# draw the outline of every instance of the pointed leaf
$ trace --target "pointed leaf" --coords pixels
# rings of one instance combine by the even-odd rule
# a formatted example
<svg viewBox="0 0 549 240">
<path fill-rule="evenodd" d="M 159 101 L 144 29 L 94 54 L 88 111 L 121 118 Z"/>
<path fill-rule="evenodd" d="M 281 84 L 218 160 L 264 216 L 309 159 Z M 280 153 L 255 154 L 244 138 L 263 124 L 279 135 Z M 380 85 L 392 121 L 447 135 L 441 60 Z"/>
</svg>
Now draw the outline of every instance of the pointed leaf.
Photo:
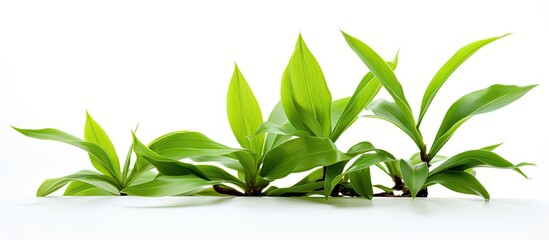
<svg viewBox="0 0 549 240">
<path fill-rule="evenodd" d="M 93 186 L 93 185 L 78 181 L 71 181 L 67 186 L 66 190 L 63 194 L 63 196 L 116 196 L 120 194 L 115 194 L 109 191 Z"/>
<path fill-rule="evenodd" d="M 419 132 L 416 127 L 415 121 L 409 104 L 406 99 L 401 85 L 397 79 L 391 67 L 370 47 L 359 40 L 343 32 L 342 33 L 348 44 L 381 83 L 394 99 L 402 117 L 401 121 L 405 125 L 407 130 L 412 132 L 411 136 L 414 140 L 419 148 L 423 149 L 424 147 L 423 140 Z"/>
<path fill-rule="evenodd" d="M 84 150 L 88 152 L 92 156 L 91 161 L 93 166 L 99 171 L 116 179 L 117 179 L 118 174 L 114 171 L 107 153 L 98 145 L 94 143 L 88 142 L 69 134 L 59 130 L 50 128 L 34 130 L 28 129 L 23 129 L 12 127 L 12 128 L 26 136 L 38 139 L 45 140 L 49 140 L 61 142 L 66 143 Z"/>
<path fill-rule="evenodd" d="M 106 133 L 103 129 L 91 116 L 87 111 L 86 113 L 86 120 L 84 134 L 84 140 L 90 142 L 95 143 L 101 147 L 107 154 L 110 160 L 110 164 L 117 175 L 120 176 L 120 163 L 117 154 L 113 145 L 110 139 Z M 93 161 L 94 156 L 90 155 L 90 159 Z"/>
<path fill-rule="evenodd" d="M 368 199 L 372 199 L 373 195 L 373 190 L 370 172 L 370 168 L 366 168 L 361 170 L 360 170 L 349 173 L 349 179 L 354 191 L 358 193 L 361 196 Z"/>
<path fill-rule="evenodd" d="M 443 163 L 431 171 L 430 174 L 431 175 L 450 169 L 451 170 L 463 170 L 471 168 L 480 167 L 487 167 L 508 169 L 512 169 L 516 171 L 522 175 L 527 178 L 527 176 L 518 168 L 521 166 L 534 165 L 530 163 L 522 163 L 514 165 L 497 154 L 491 151 L 485 150 L 471 150 L 456 155 L 443 162 Z"/>
<path fill-rule="evenodd" d="M 119 191 L 112 179 L 104 175 L 91 171 L 87 170 L 83 170 L 73 174 L 58 178 L 54 179 L 48 179 L 43 182 L 37 191 L 36 196 L 41 197 L 46 196 L 54 192 L 62 187 L 68 183 L 72 181 L 77 181 L 89 184 L 102 189 L 111 193 L 114 195 L 118 195 Z"/>
<path fill-rule="evenodd" d="M 290 140 L 269 151 L 263 158 L 263 164 L 259 175 L 268 180 L 273 180 L 285 177 L 291 173 L 307 171 L 316 167 L 332 165 L 338 161 L 337 152 L 335 146 L 332 141 L 327 138 L 313 137 L 304 137 Z"/>
<path fill-rule="evenodd" d="M 364 109 L 374 98 L 377 94 L 381 88 L 381 84 L 374 75 L 373 73 L 369 72 L 363 78 L 356 89 L 354 93 L 348 101 L 344 108 L 340 117 L 335 122 L 332 118 L 332 122 L 335 126 L 332 132 L 331 139 L 335 142 L 345 130 L 355 121 L 357 117 Z M 395 63 L 388 62 L 388 64 L 393 70 L 397 67 Z M 398 55 L 394 59 L 398 59 Z"/>
<path fill-rule="evenodd" d="M 289 121 L 284 111 L 284 109 L 281 102 L 279 101 L 275 106 L 271 112 L 269 116 L 268 122 L 278 125 L 282 125 Z M 265 153 L 277 146 L 292 137 L 288 135 L 281 135 L 273 133 L 267 135 L 265 139 L 264 149 L 263 153 Z M 294 128 L 295 129 L 296 128 L 292 126 L 292 128 Z"/>
<path fill-rule="evenodd" d="M 404 182 L 409 190 L 413 199 L 424 185 L 426 180 L 429 173 L 427 163 L 423 162 L 413 165 L 408 162 L 404 160 L 400 160 L 400 168 Z"/>
<path fill-rule="evenodd" d="M 300 35 L 296 44 L 295 50 L 283 75 L 281 91 L 281 99 L 284 110 L 289 120 L 297 129 L 309 132 L 312 136 L 327 137 L 330 135 L 331 127 L 331 109 L 332 99 L 321 69 L 318 63 L 308 48 Z"/>
<path fill-rule="evenodd" d="M 420 114 L 418 120 L 417 126 L 419 127 L 424 116 L 431 103 L 439 90 L 445 82 L 456 69 L 471 56 L 477 51 L 484 46 L 496 40 L 497 40 L 502 38 L 510 34 L 505 34 L 505 35 L 481 40 L 471 43 L 465 46 L 459 50 L 440 68 L 431 81 L 428 86 L 424 94 L 421 106 Z"/>
<path fill-rule="evenodd" d="M 487 88 L 467 94 L 455 102 L 448 110 L 443 120 L 429 154 L 431 156 L 436 154 L 451 137 L 457 129 L 462 124 L 470 118 L 475 115 L 490 112 L 501 108 L 517 100 L 537 85 L 531 85 L 522 87 L 511 85 L 493 85 Z"/>
<path fill-rule="evenodd" d="M 235 68 L 229 87 L 227 98 L 227 109 L 228 119 L 232 130 L 237 140 L 243 148 L 251 150 L 261 156 L 263 147 L 264 135 L 262 134 L 256 136 L 255 133 L 256 129 L 263 123 L 262 113 L 255 97 L 247 82 L 235 63 Z"/>
<path fill-rule="evenodd" d="M 471 174 L 460 171 L 447 170 L 442 172 L 429 176 L 425 185 L 425 187 L 438 183 L 451 190 L 457 192 L 467 194 L 477 195 L 482 197 L 486 200 L 490 200 L 490 196 L 487 191 L 477 179 Z"/>
<path fill-rule="evenodd" d="M 211 181 L 192 175 L 186 175 L 184 176 L 160 176 L 153 180 L 142 184 L 132 186 L 125 188 L 122 192 L 130 195 L 154 197 L 170 196 L 181 195 L 191 195 L 208 187 L 219 183 L 219 181 Z"/>
</svg>

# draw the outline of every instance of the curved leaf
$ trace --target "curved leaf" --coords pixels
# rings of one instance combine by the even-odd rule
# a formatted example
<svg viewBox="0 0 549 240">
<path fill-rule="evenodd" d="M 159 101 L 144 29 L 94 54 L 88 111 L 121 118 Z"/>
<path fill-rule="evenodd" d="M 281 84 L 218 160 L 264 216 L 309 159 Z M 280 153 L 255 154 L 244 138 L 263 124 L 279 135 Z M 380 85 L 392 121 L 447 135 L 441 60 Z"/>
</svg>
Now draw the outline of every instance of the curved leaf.
<svg viewBox="0 0 549 240">
<path fill-rule="evenodd" d="M 41 197 L 46 196 L 54 192 L 62 187 L 68 183 L 72 181 L 77 181 L 89 184 L 109 192 L 115 195 L 119 195 L 119 191 L 115 184 L 116 184 L 112 179 L 104 175 L 88 170 L 83 170 L 73 174 L 62 177 L 54 179 L 48 179 L 43 182 L 37 191 L 36 196 Z"/>
<path fill-rule="evenodd" d="M 192 175 L 187 175 L 183 176 L 160 176 L 153 180 L 145 183 L 128 187 L 122 190 L 123 193 L 130 195 L 154 197 L 170 196 L 181 195 L 191 195 L 204 189 L 212 185 L 219 184 L 219 181 L 211 181 Z"/>
<path fill-rule="evenodd" d="M 486 189 L 482 185 L 473 175 L 460 171 L 447 170 L 442 172 L 429 176 L 425 185 L 425 187 L 438 183 L 451 190 L 457 192 L 467 194 L 477 195 L 482 197 L 487 200 L 489 200 L 490 196 Z"/>
<path fill-rule="evenodd" d="M 412 131 L 413 132 L 412 136 L 419 148 L 423 149 L 424 147 L 423 140 L 419 132 L 416 127 L 415 120 L 409 104 L 406 99 L 401 85 L 397 79 L 391 67 L 370 47 L 359 40 L 343 32 L 342 33 L 348 44 L 381 83 L 394 99 L 402 116 L 402 123 L 407 126 L 408 131 Z"/>
<path fill-rule="evenodd" d="M 170 158 L 177 159 L 181 159 L 190 158 L 196 156 L 221 156 L 243 150 L 240 149 L 230 148 L 214 141 L 199 132 L 185 131 L 177 131 L 175 132 L 169 133 L 157 138 L 148 145 L 149 149 L 160 155 Z"/>
<path fill-rule="evenodd" d="M 261 157 L 263 148 L 264 138 L 264 134 L 256 135 L 254 134 L 257 128 L 262 124 L 263 120 L 262 113 L 255 97 L 247 82 L 235 63 L 235 68 L 229 87 L 227 98 L 227 109 L 228 119 L 232 130 L 237 140 L 243 148 L 248 149 L 254 152 Z"/>
<path fill-rule="evenodd" d="M 417 126 L 419 126 L 431 103 L 439 90 L 445 82 L 456 69 L 471 56 L 481 48 L 486 45 L 496 40 L 497 40 L 502 38 L 510 34 L 504 34 L 506 35 L 476 41 L 465 46 L 457 51 L 437 72 L 429 84 L 424 94 L 421 106 L 420 113 L 418 120 Z"/>
<path fill-rule="evenodd" d="M 397 161 L 382 152 L 377 152 L 375 153 L 364 154 L 354 161 L 347 170 L 336 176 L 332 179 L 330 185 L 329 183 L 329 188 L 325 188 L 325 192 L 331 193 L 333 189 L 341 180 L 346 174 L 354 172 L 363 170 L 369 168 L 369 167 L 383 162 Z"/>
<path fill-rule="evenodd" d="M 447 170 L 464 170 L 466 169 L 484 166 L 488 167 L 508 169 L 512 169 L 516 171 L 522 175 L 527 178 L 527 176 L 518 168 L 521 166 L 534 165 L 530 163 L 522 163 L 514 165 L 497 154 L 491 151 L 485 150 L 471 150 L 456 155 L 443 162 L 443 163 L 431 171 L 430 174 L 431 175 Z"/>
<path fill-rule="evenodd" d="M 215 166 L 209 165 L 196 165 L 196 167 L 212 180 L 216 180 L 234 184 L 244 190 L 247 188 L 245 183 L 244 183 L 239 179 L 231 174 L 220 168 Z"/>
<path fill-rule="evenodd" d="M 325 182 L 322 181 L 318 182 L 313 182 L 296 185 L 290 187 L 284 188 L 277 188 L 268 192 L 266 196 L 281 196 L 285 194 L 292 193 L 308 193 L 313 192 L 323 187 L 324 183 Z"/>
<path fill-rule="evenodd" d="M 365 75 L 361 81 L 353 94 L 347 102 L 342 112 L 340 117 L 334 121 L 332 118 L 332 123 L 336 123 L 331 135 L 332 141 L 336 141 L 345 130 L 355 121 L 357 117 L 363 110 L 374 98 L 377 94 L 381 88 L 381 84 L 374 75 L 374 74 L 370 72 Z M 394 63 L 388 62 L 388 64 L 393 70 L 396 69 L 396 63 Z M 395 62 L 397 62 L 398 58 L 398 52 L 395 58 Z M 333 112 L 333 106 L 332 109 Z"/>
<path fill-rule="evenodd" d="M 86 120 L 84 134 L 84 140 L 90 142 L 95 143 L 101 147 L 102 147 L 108 156 L 112 167 L 117 176 L 120 176 L 120 163 L 117 154 L 113 145 L 110 139 L 106 133 L 100 125 L 92 118 L 90 114 L 86 110 Z M 90 159 L 93 161 L 94 156 L 90 155 Z"/>
<path fill-rule="evenodd" d="M 354 191 L 360 195 L 361 196 L 368 199 L 372 199 L 373 195 L 373 190 L 370 172 L 370 168 L 367 168 L 360 170 L 349 173 L 349 177 L 350 183 Z"/>
<path fill-rule="evenodd" d="M 429 154 L 431 156 L 435 155 L 451 137 L 457 129 L 462 124 L 470 118 L 475 115 L 490 112 L 501 108 L 515 101 L 520 98 L 537 85 L 522 86 L 524 87 L 509 85 L 493 85 L 487 88 L 469 93 L 457 100 L 448 110 L 441 124 Z"/>
<path fill-rule="evenodd" d="M 263 164 L 259 175 L 268 180 L 272 180 L 282 178 L 292 173 L 306 171 L 319 166 L 327 166 L 336 163 L 338 160 L 336 147 L 330 139 L 317 137 L 303 137 L 301 138 L 293 139 L 286 142 L 273 149 L 266 154 L 263 159 Z"/>
<path fill-rule="evenodd" d="M 116 196 L 120 194 L 115 194 L 109 191 L 93 186 L 93 185 L 78 181 L 71 181 L 67 186 L 66 190 L 63 194 L 63 196 Z"/>
<path fill-rule="evenodd" d="M 195 165 L 182 162 L 159 154 L 153 151 L 139 141 L 135 135 L 133 135 L 133 143 L 134 151 L 138 157 L 141 157 L 146 160 L 150 162 L 161 174 L 169 176 L 195 175 L 204 179 L 210 180 L 203 172 L 198 169 Z"/>
<path fill-rule="evenodd" d="M 88 142 L 69 134 L 59 130 L 50 128 L 33 130 L 34 129 L 23 129 L 12 127 L 12 128 L 26 136 L 38 139 L 45 140 L 49 140 L 61 142 L 66 143 L 79 148 L 88 152 L 92 157 L 90 159 L 93 166 L 99 171 L 114 178 L 118 181 L 118 175 L 113 168 L 110 160 L 108 155 L 103 148 L 96 144 L 91 142 Z"/>
<path fill-rule="evenodd" d="M 300 35 L 299 35 L 294 52 L 283 75 L 281 90 L 281 101 L 285 112 L 289 120 L 297 129 L 309 132 L 312 136 L 327 137 L 330 135 L 331 127 L 331 109 L 332 99 L 321 69 L 318 63 L 308 48 Z"/>
<path fill-rule="evenodd" d="M 284 109 L 281 102 L 279 101 L 275 106 L 271 112 L 268 119 L 268 122 L 278 125 L 282 125 L 289 121 L 284 111 Z M 263 153 L 267 152 L 271 149 L 277 146 L 292 137 L 288 135 L 281 135 L 273 133 L 270 134 L 267 134 L 265 141 Z M 294 128 L 295 129 L 296 128 L 292 126 L 292 128 Z"/>
<path fill-rule="evenodd" d="M 401 172 L 404 182 L 409 190 L 413 199 L 422 188 L 429 174 L 427 163 L 423 162 L 413 165 L 408 162 L 404 160 L 400 160 L 400 168 Z"/>
</svg>

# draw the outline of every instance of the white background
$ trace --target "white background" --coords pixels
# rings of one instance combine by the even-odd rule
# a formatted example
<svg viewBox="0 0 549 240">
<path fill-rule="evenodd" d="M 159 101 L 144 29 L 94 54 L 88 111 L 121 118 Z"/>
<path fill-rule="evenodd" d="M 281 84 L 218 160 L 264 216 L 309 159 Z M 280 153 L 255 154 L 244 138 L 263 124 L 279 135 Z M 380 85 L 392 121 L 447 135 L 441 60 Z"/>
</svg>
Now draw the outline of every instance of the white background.
<svg viewBox="0 0 549 240">
<path fill-rule="evenodd" d="M 546 1 L 335 1 L 84 1 L 0 1 L 0 196 L 32 196 L 43 179 L 66 175 L 91 166 L 86 153 L 64 144 L 29 139 L 12 130 L 9 125 L 25 128 L 54 127 L 82 137 L 86 108 L 110 135 L 120 155 L 125 153 L 130 143 L 130 129 L 140 122 L 138 136 L 145 142 L 174 130 L 197 130 L 226 145 L 237 146 L 227 121 L 225 105 L 227 87 L 236 61 L 256 95 L 266 117 L 278 99 L 281 76 L 300 32 L 322 67 L 334 99 L 350 96 L 367 69 L 346 44 L 339 31 L 341 29 L 369 44 L 384 58 L 391 59 L 397 50 L 401 50 L 397 73 L 417 117 L 423 92 L 435 72 L 457 49 L 473 41 L 511 32 L 515 34 L 484 47 L 456 71 L 437 96 L 422 125 L 423 133 L 430 145 L 447 108 L 462 95 L 497 83 L 523 85 L 542 84 L 517 102 L 499 111 L 475 117 L 464 125 L 440 153 L 450 156 L 459 152 L 505 141 L 497 152 L 512 162 L 530 161 L 539 165 L 523 169 L 532 178 L 528 181 L 512 171 L 481 169 L 477 175 L 494 198 L 537 198 L 549 196 L 546 185 L 549 181 L 547 106 L 549 95 L 548 77 L 549 10 Z M 413 142 L 393 125 L 374 119 L 360 119 L 340 139 L 337 146 L 344 150 L 358 141 L 368 140 L 402 158 L 407 158 L 416 152 Z M 432 187 L 429 196 L 450 197 L 461 196 L 438 187 Z M 378 173 L 374 181 L 389 184 L 388 179 Z M 279 187 L 291 184 L 297 175 L 279 183 Z M 377 97 L 389 97 L 384 91 Z"/>
</svg>

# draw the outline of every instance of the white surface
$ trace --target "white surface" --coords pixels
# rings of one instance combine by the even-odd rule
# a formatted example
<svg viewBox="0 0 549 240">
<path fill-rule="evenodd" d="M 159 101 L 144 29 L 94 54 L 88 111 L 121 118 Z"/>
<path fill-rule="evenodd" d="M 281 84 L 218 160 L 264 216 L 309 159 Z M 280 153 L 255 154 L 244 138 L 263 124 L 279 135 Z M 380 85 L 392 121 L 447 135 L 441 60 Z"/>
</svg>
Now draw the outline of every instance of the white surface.
<svg viewBox="0 0 549 240">
<path fill-rule="evenodd" d="M 549 202 L 540 200 L 516 200 L 494 199 L 488 202 L 478 199 L 388 199 L 381 198 L 371 201 L 360 199 L 332 199 L 328 205 L 320 198 L 227 198 L 205 197 L 146 198 L 124 197 L 76 197 L 72 198 L 27 198 L 0 201 L 0 238 L 5 239 L 190 239 L 284 239 L 328 239 L 333 237 L 349 239 L 365 239 L 371 237 L 388 239 L 543 239 L 543 232 L 549 224 Z"/>
<path fill-rule="evenodd" d="M 446 109 L 463 94 L 497 83 L 524 85 L 536 83 L 542 84 L 517 102 L 499 111 L 475 117 L 462 126 L 440 154 L 449 155 L 505 141 L 497 152 L 513 162 L 530 161 L 539 165 L 523 169 L 533 178 L 527 181 L 512 171 L 481 169 L 477 175 L 494 198 L 536 198 L 549 196 L 546 185 L 549 181 L 547 105 L 549 101 L 549 57 L 549 2 L 544 0 L 490 1 L 285 1 L 127 1 L 19 0 L 0 2 L 0 196 L 32 196 L 43 179 L 62 176 L 91 167 L 87 155 L 78 149 L 58 143 L 29 139 L 12 130 L 8 125 L 29 128 L 55 127 L 79 136 L 83 136 L 84 112 L 86 108 L 112 137 L 119 154 L 124 154 L 130 143 L 130 130 L 140 121 L 139 137 L 146 142 L 171 131 L 189 129 L 203 132 L 213 139 L 233 147 L 238 147 L 226 119 L 226 93 L 235 59 L 258 99 L 265 117 L 278 100 L 281 77 L 300 31 L 321 65 L 334 99 L 350 96 L 367 69 L 346 44 L 338 29 L 344 30 L 369 44 L 386 59 L 390 59 L 401 48 L 400 63 L 396 71 L 417 118 L 423 92 L 435 72 L 457 49 L 473 41 L 510 32 L 515 34 L 484 47 L 455 72 L 438 94 L 422 125 L 423 133 L 430 145 Z M 367 140 L 401 158 L 407 158 L 417 151 L 412 141 L 392 124 L 373 119 L 360 119 L 340 139 L 338 147 L 345 149 L 357 142 Z M 432 188 L 431 196 L 462 196 L 440 188 Z M 375 172 L 375 182 L 389 184 L 389 179 Z M 298 175 L 278 183 L 278 187 L 292 184 Z M 384 91 L 379 97 L 389 97 Z"/>
</svg>

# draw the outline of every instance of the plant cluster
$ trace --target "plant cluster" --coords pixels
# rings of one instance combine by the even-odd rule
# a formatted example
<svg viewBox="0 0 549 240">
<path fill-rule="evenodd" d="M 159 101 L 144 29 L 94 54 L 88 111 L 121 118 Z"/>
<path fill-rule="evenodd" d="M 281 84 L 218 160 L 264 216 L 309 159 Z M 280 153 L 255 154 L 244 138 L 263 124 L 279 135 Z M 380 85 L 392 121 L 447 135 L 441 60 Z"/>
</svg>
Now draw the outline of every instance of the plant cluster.
<svg viewBox="0 0 549 240">
<path fill-rule="evenodd" d="M 323 196 L 327 198 L 339 196 L 358 196 L 370 199 L 375 196 L 427 197 L 427 187 L 438 184 L 459 193 L 473 194 L 489 200 L 489 194 L 475 176 L 475 168 L 482 167 L 511 169 L 526 177 L 519 167 L 533 164 L 527 163 L 513 164 L 493 151 L 501 144 L 465 151 L 449 158 L 438 154 L 459 127 L 473 116 L 502 108 L 520 98 L 535 86 L 494 85 L 465 95 L 453 103 L 448 110 L 431 145 L 426 144 L 420 129 L 420 125 L 438 91 L 454 71 L 467 59 L 482 47 L 505 36 L 490 38 L 474 42 L 458 50 L 436 73 L 425 91 L 418 118 L 414 117 L 401 85 L 394 73 L 398 63 L 398 53 L 392 61 L 384 61 L 370 46 L 347 34 L 342 34 L 350 47 L 370 70 L 360 81 L 354 93 L 349 97 L 333 101 L 320 66 L 300 35 L 294 51 L 282 76 L 280 101 L 265 120 L 253 92 L 236 64 L 227 93 L 227 111 L 229 124 L 240 147 L 230 147 L 214 141 L 201 133 L 192 131 L 179 131 L 162 135 L 145 146 L 132 131 L 133 142 L 127 153 L 122 168 L 116 151 L 108 136 L 98 123 L 86 112 L 84 140 L 56 129 L 33 130 L 13 128 L 28 137 L 63 142 L 85 150 L 93 166 L 98 171 L 85 170 L 59 178 L 45 180 L 38 190 L 37 196 L 46 196 L 68 184 L 64 196 L 117 195 L 158 196 L 203 195 L 264 196 Z M 399 128 L 417 145 L 418 151 L 407 159 L 400 159 L 366 141 L 357 143 L 345 152 L 337 148 L 335 142 L 360 116 L 386 120 Z M 372 167 L 379 168 L 395 182 L 392 187 L 373 184 L 370 172 Z M 307 175 L 292 186 L 281 188 L 272 185 L 273 181 L 284 178 L 291 174 L 309 171 Z M 374 99 L 381 88 L 387 90 L 393 100 Z M 366 109 L 370 115 L 359 116 Z M 380 189 L 381 193 L 374 193 L 374 188 Z"/>
</svg>

